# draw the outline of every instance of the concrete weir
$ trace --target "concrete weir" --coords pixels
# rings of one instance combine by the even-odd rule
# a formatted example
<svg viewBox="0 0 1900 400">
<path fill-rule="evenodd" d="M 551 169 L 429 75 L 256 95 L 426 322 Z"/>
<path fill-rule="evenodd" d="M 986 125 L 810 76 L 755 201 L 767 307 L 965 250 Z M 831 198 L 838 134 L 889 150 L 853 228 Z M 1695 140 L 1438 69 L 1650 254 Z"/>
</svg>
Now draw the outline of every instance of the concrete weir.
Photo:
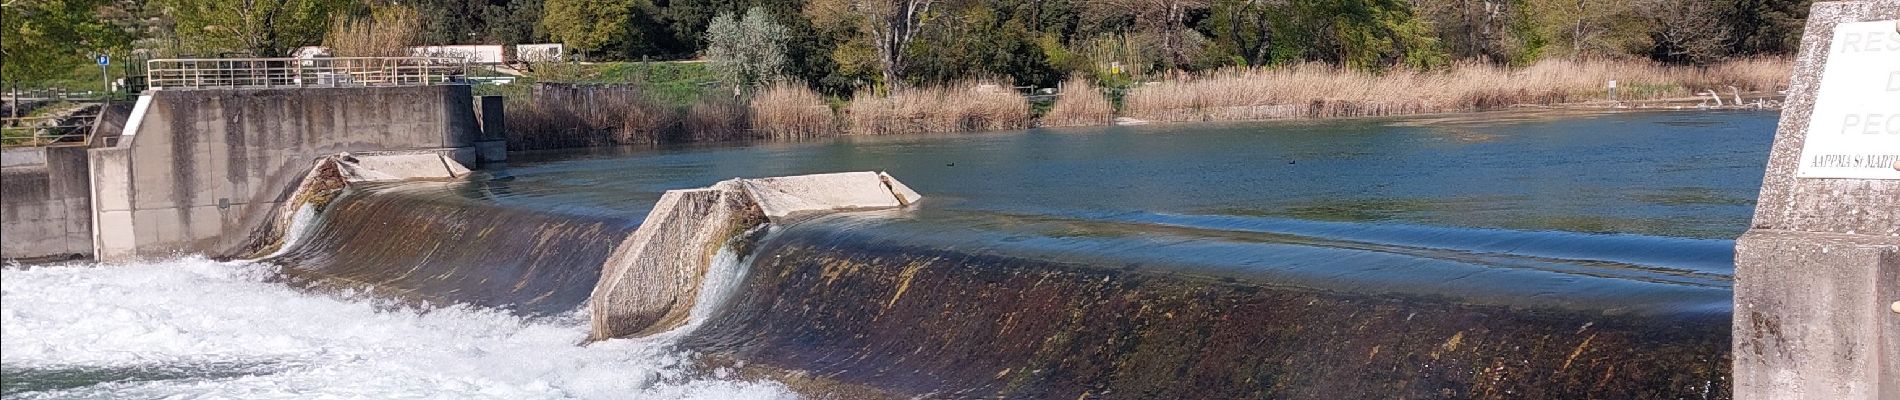
<svg viewBox="0 0 1900 400">
<path fill-rule="evenodd" d="M 260 235 L 253 234 L 267 224 L 316 159 L 338 153 L 394 150 L 435 152 L 468 165 L 477 162 L 476 144 L 483 136 L 468 85 L 439 85 L 407 87 L 185 90 L 155 90 L 140 98 L 117 141 L 88 150 L 93 245 L 100 260 L 117 261 L 135 257 L 190 253 L 229 257 L 249 253 Z"/>
<path fill-rule="evenodd" d="M 590 298 L 594 339 L 645 335 L 664 331 L 684 324 L 713 255 L 722 247 L 743 239 L 744 234 L 766 223 L 787 221 L 832 211 L 900 207 L 922 199 L 920 195 L 883 172 L 850 172 L 773 178 L 725 180 L 706 188 L 668 191 L 658 201 L 636 232 L 616 248 Z"/>
</svg>

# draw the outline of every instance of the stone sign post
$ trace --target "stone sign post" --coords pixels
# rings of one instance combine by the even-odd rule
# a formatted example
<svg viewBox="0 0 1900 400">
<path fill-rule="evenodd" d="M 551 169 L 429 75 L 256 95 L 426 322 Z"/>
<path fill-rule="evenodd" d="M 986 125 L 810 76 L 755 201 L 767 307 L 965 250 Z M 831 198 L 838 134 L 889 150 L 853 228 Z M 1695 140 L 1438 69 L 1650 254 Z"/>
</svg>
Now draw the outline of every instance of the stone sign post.
<svg viewBox="0 0 1900 400">
<path fill-rule="evenodd" d="M 1900 399 L 1900 303 L 1900 235 L 1900 149 L 1900 63 L 1900 0 L 1817 2 L 1811 10 L 1751 229 L 1737 241 L 1733 338 L 1735 399 Z"/>
</svg>

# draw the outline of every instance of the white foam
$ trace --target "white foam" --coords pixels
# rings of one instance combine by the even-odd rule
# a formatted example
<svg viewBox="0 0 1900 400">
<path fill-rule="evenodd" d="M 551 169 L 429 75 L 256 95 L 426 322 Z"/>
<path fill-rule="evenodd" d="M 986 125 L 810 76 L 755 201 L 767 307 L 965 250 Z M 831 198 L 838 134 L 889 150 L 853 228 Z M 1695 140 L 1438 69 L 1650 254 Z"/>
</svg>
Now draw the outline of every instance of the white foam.
<svg viewBox="0 0 1900 400">
<path fill-rule="evenodd" d="M 527 321 L 502 312 L 481 309 L 393 310 L 366 300 L 304 293 L 265 281 L 274 271 L 261 264 L 212 262 L 199 258 L 127 265 L 6 268 L 0 275 L 0 363 L 11 369 L 123 368 L 156 365 L 253 365 L 266 373 L 219 377 L 116 382 L 23 396 L 74 398 L 355 398 L 536 399 L 559 398 L 793 398 L 781 383 L 720 380 L 696 373 L 690 354 L 673 346 L 673 334 L 658 338 L 606 341 L 579 347 L 586 334 L 582 314 L 555 321 Z M 721 290 L 708 296 L 729 295 Z"/>
</svg>

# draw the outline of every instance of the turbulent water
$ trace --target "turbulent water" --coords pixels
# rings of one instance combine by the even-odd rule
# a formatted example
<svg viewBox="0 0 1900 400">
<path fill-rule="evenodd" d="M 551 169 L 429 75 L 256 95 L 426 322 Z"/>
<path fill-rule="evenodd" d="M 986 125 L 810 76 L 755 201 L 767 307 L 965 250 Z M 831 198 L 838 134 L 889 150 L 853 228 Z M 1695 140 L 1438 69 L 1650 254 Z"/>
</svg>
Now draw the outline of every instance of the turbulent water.
<svg viewBox="0 0 1900 400">
<path fill-rule="evenodd" d="M 0 342 L 0 360 L 5 366 L 6 398 L 85 398 L 108 399 L 169 398 L 290 399 L 331 398 L 549 399 L 556 398 L 790 398 L 782 384 L 719 379 L 730 372 L 695 368 L 689 364 L 691 353 L 673 346 L 678 336 L 577 345 L 585 338 L 585 322 L 579 314 L 530 319 L 495 310 L 466 307 L 420 310 L 349 294 L 311 294 L 272 282 L 277 268 L 259 264 L 214 262 L 198 258 L 128 265 L 9 268 L 4 270 L 4 309 L 0 314 L 6 340 Z"/>
<path fill-rule="evenodd" d="M 1725 398 L 1733 237 L 1746 229 L 1776 117 L 1768 112 L 1523 114 L 1301 122 L 1170 125 L 835 140 L 738 146 L 516 154 L 515 164 L 464 182 L 378 186 L 344 196 L 295 245 L 265 263 L 219 263 L 196 258 L 122 266 L 15 267 L 4 270 L 5 395 L 10 398 L 222 397 L 227 398 L 766 398 L 791 396 L 1099 398 L 1604 397 Z M 780 226 L 744 252 L 720 251 L 687 327 L 656 337 L 578 345 L 587 334 L 580 305 L 607 250 L 638 223 L 660 193 L 726 178 L 883 169 L 927 196 L 913 210 L 851 213 Z"/>
</svg>

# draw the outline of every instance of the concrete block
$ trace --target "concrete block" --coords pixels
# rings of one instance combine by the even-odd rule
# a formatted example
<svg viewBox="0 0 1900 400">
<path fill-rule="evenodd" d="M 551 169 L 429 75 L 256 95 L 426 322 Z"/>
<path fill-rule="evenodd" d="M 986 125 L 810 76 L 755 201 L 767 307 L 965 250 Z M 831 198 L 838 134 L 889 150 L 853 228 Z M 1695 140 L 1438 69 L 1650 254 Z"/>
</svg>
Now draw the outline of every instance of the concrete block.
<svg viewBox="0 0 1900 400">
<path fill-rule="evenodd" d="M 591 338 L 598 339 L 643 335 L 667 330 L 683 324 L 695 301 L 700 281 L 718 247 L 746 239 L 740 235 L 766 223 L 840 210 L 900 207 L 921 197 L 887 175 L 874 172 L 841 173 L 723 181 L 706 188 L 667 191 L 632 235 L 620 243 L 603 268 L 601 278 L 589 301 L 593 324 Z M 901 202 L 893 192 L 899 187 L 908 199 Z"/>
<path fill-rule="evenodd" d="M 113 262 L 129 260 L 136 256 L 136 235 L 131 210 L 115 210 L 94 213 L 94 255 L 98 260 Z"/>
<path fill-rule="evenodd" d="M 465 175 L 471 171 L 452 158 L 455 152 L 435 151 L 405 152 L 345 153 L 335 157 L 345 178 L 352 182 L 394 181 L 420 179 L 447 179 Z"/>
<path fill-rule="evenodd" d="M 189 241 L 189 228 L 185 220 L 190 211 L 182 206 L 157 209 L 135 209 L 132 214 L 136 239 L 137 255 L 144 257 L 170 256 Z"/>
<path fill-rule="evenodd" d="M 0 258 L 18 260 L 62 259 L 91 253 L 88 180 L 85 174 L 87 162 L 82 147 L 36 148 L 49 158 L 41 164 L 0 168 L 0 239 Z M 76 239 L 73 234 L 75 230 L 80 234 Z"/>
<path fill-rule="evenodd" d="M 1900 315 L 1887 310 L 1886 304 L 1900 297 L 1893 279 L 1900 266 L 1900 241 L 1849 235 L 1755 230 L 1738 240 L 1737 282 L 1754 282 L 1736 286 L 1734 360 L 1737 398 L 1766 399 L 1875 399 L 1882 390 L 1883 381 L 1882 360 L 1895 357 L 1890 337 L 1900 332 Z"/>
<path fill-rule="evenodd" d="M 228 229 L 236 229 L 229 224 L 230 220 L 235 218 L 234 214 L 241 210 L 242 205 L 228 205 L 221 207 L 213 205 L 190 206 L 185 219 L 179 221 L 185 231 L 180 240 L 195 241 L 205 238 L 214 238 Z"/>
<path fill-rule="evenodd" d="M 89 168 L 92 172 L 91 190 L 94 201 L 94 209 L 98 211 L 131 211 L 135 192 L 131 179 L 129 148 L 103 148 L 91 150 L 88 155 L 89 161 Z"/>
<path fill-rule="evenodd" d="M 90 256 L 94 253 L 93 249 L 92 228 L 90 206 L 90 200 L 81 198 L 79 199 L 69 198 L 62 200 L 59 206 L 64 218 L 63 235 L 61 235 L 61 242 L 65 243 L 66 252 L 86 256 Z"/>
<path fill-rule="evenodd" d="M 804 213 L 836 210 L 898 207 L 922 198 L 899 183 L 894 186 L 884 184 L 886 176 L 875 172 L 847 172 L 843 173 L 821 174 L 740 180 L 740 184 L 764 212 L 766 216 L 776 219 Z M 893 187 L 901 187 L 909 198 L 901 202 L 893 192 Z"/>
<path fill-rule="evenodd" d="M 0 149 L 0 167 L 36 166 L 46 164 L 43 148 L 10 148 L 8 149 Z"/>
<path fill-rule="evenodd" d="M 49 185 L 49 195 L 55 198 L 65 199 L 69 198 L 84 199 L 90 197 L 90 170 L 87 149 L 83 147 L 52 147 L 46 149 Z"/>
</svg>

